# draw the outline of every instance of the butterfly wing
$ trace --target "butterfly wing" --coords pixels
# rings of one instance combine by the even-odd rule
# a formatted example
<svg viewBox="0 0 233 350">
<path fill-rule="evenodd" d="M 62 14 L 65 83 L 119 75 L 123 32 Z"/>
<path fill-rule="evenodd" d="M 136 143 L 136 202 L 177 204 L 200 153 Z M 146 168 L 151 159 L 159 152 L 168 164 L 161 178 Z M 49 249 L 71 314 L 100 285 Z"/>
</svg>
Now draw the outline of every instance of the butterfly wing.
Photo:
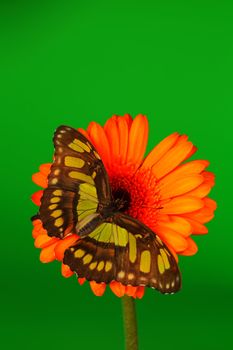
<svg viewBox="0 0 233 350">
<path fill-rule="evenodd" d="M 64 259 L 64 263 L 70 266 L 71 270 L 76 272 L 79 277 L 84 277 L 88 280 L 92 280 L 108 283 L 113 280 L 118 281 L 125 285 L 130 285 L 137 286 L 142 285 L 158 289 L 161 293 L 172 293 L 178 291 L 181 286 L 181 278 L 178 266 L 173 256 L 163 242 L 147 227 L 138 221 L 128 216 L 117 213 L 107 222 L 101 224 L 88 236 L 78 240 L 75 245 L 66 250 Z"/>
<path fill-rule="evenodd" d="M 95 148 L 81 133 L 74 129 L 66 126 L 60 126 L 56 131 L 53 139 L 55 148 L 55 152 L 54 159 L 48 179 L 48 187 L 44 191 L 39 212 L 44 228 L 48 231 L 48 235 L 62 238 L 74 229 L 77 223 L 88 217 L 88 221 L 98 216 L 98 209 L 99 205 L 106 206 L 110 201 L 111 195 L 108 176 L 101 160 Z"/>
</svg>

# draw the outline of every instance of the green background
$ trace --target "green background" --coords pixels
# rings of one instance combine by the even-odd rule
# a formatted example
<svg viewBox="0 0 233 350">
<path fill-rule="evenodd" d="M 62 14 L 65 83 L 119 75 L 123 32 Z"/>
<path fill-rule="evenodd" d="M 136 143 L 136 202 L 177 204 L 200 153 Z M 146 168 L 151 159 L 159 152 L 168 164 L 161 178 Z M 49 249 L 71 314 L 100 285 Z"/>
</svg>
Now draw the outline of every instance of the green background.
<svg viewBox="0 0 233 350">
<path fill-rule="evenodd" d="M 148 150 L 169 133 L 176 131 L 187 133 L 199 149 L 196 157 L 211 160 L 210 170 L 217 174 L 217 185 L 210 195 L 219 202 L 215 219 L 208 225 L 209 235 L 195 238 L 199 248 L 198 254 L 193 257 L 181 257 L 180 264 L 183 276 L 183 290 L 175 296 L 163 296 L 153 290 L 147 290 L 145 298 L 137 302 L 140 344 L 140 349 L 231 349 L 233 283 L 232 278 L 232 141 L 232 111 L 233 9 L 231 1 L 86 1 L 63 2 L 50 0 L 37 2 L 5 0 L 1 1 L 0 18 L 1 53 L 0 57 L 1 101 L 1 252 L 0 257 L 1 347 L 8 349 L 119 349 L 123 349 L 123 334 L 121 308 L 121 301 L 108 291 L 103 298 L 94 297 L 87 284 L 80 288 L 74 278 L 66 279 L 60 275 L 60 265 L 56 262 L 46 265 L 39 262 L 39 250 L 33 247 L 30 218 L 37 210 L 30 200 L 30 196 L 37 188 L 31 181 L 31 174 L 37 171 L 39 164 L 50 161 L 53 149 L 51 141 L 54 129 L 63 123 L 76 127 L 85 127 L 93 120 L 103 123 L 113 114 L 147 114 L 150 125 L 150 136 Z"/>
</svg>

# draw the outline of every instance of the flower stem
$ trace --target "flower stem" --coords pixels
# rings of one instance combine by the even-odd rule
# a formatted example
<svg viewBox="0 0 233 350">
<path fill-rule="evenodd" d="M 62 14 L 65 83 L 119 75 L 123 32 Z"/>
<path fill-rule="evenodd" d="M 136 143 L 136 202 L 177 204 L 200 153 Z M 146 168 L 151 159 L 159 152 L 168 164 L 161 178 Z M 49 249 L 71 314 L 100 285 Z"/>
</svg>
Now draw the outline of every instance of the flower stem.
<svg viewBox="0 0 233 350">
<path fill-rule="evenodd" d="M 125 349 L 128 350 L 138 350 L 138 346 L 137 327 L 136 315 L 135 304 L 134 299 L 125 295 L 125 296 L 122 297 L 123 313 L 124 324 L 125 338 Z"/>
</svg>

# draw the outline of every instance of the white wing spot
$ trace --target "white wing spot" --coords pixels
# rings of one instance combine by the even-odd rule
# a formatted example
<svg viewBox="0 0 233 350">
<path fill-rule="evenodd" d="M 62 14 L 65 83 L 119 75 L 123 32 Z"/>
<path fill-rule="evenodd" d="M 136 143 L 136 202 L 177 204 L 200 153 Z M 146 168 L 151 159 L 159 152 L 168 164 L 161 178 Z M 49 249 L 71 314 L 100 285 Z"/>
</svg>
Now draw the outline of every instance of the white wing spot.
<svg viewBox="0 0 233 350">
<path fill-rule="evenodd" d="M 128 276 L 129 281 L 130 280 L 134 279 L 134 274 L 133 273 L 129 273 Z"/>
<path fill-rule="evenodd" d="M 124 278 L 125 274 L 125 272 L 124 271 L 120 271 L 118 274 L 119 279 L 120 278 Z"/>
</svg>

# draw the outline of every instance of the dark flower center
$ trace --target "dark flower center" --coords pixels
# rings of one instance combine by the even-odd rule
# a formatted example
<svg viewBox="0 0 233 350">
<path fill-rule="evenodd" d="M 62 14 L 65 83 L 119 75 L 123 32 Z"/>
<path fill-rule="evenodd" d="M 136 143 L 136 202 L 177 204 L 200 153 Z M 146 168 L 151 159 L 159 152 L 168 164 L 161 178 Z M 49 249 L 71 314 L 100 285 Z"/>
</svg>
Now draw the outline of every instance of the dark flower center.
<svg viewBox="0 0 233 350">
<path fill-rule="evenodd" d="M 131 198 L 130 194 L 127 190 L 119 188 L 115 190 L 113 190 L 112 196 L 113 194 L 114 203 L 116 210 L 123 212 L 125 212 L 130 208 Z"/>
</svg>

